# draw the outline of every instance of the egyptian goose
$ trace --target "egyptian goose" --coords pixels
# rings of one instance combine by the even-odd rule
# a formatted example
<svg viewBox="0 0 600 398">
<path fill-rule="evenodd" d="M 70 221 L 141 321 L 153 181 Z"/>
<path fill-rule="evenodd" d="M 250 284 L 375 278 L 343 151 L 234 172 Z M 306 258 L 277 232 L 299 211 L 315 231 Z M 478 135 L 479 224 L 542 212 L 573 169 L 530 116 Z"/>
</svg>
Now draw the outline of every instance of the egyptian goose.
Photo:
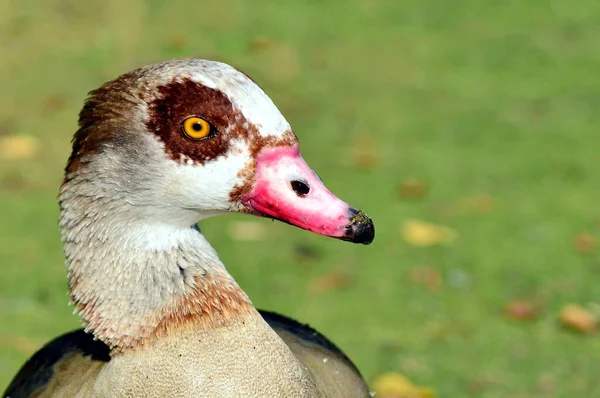
<svg viewBox="0 0 600 398">
<path fill-rule="evenodd" d="M 71 300 L 86 329 L 68 333 L 47 344 L 24 365 L 3 396 L 12 398 L 31 397 L 368 397 L 368 388 L 352 362 L 321 334 L 286 317 L 256 310 L 243 290 L 236 283 L 196 225 L 200 219 L 230 212 L 240 212 L 276 219 L 316 233 L 357 243 L 370 244 L 374 237 L 373 221 L 332 194 L 300 156 L 297 139 L 287 122 L 264 91 L 245 74 L 228 65 L 214 61 L 186 59 L 150 65 L 121 76 L 91 92 L 81 112 L 60 195 L 60 228 L 64 249 Z"/>
</svg>

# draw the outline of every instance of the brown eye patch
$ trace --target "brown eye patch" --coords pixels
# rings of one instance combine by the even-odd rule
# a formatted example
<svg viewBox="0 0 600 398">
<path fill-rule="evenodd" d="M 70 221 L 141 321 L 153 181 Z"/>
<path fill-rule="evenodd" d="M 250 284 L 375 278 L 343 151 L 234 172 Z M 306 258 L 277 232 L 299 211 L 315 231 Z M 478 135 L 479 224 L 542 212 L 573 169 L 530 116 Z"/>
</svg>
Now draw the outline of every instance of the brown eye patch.
<svg viewBox="0 0 600 398">
<path fill-rule="evenodd" d="M 256 130 L 253 126 L 249 124 L 239 110 L 235 108 L 229 99 L 224 93 L 188 79 L 181 79 L 158 88 L 159 95 L 149 103 L 149 119 L 146 125 L 149 131 L 155 133 L 164 144 L 167 152 L 173 160 L 179 160 L 183 155 L 201 164 L 215 159 L 226 154 L 229 150 L 230 140 L 235 137 L 249 138 Z M 211 124 L 220 133 L 207 140 L 195 141 L 186 138 L 181 132 L 181 127 L 191 115 L 197 115 Z"/>
</svg>

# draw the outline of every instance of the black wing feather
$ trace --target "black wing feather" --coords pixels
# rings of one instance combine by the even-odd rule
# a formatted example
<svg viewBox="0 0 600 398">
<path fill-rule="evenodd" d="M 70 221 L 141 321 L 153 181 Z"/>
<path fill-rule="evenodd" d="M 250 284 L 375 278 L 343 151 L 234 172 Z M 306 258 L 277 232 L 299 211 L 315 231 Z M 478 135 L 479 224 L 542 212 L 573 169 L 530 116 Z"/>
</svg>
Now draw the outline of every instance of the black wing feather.
<svg viewBox="0 0 600 398">
<path fill-rule="evenodd" d="M 86 333 L 83 329 L 79 329 L 60 336 L 50 342 L 33 355 L 22 367 L 9 385 L 7 389 L 3 394 L 3 398 L 25 398 L 29 397 L 37 390 L 47 384 L 52 378 L 54 371 L 54 367 L 61 359 L 70 354 L 78 353 L 84 356 L 91 356 L 92 360 L 97 361 L 106 362 L 110 361 L 110 349 L 106 344 L 99 340 L 95 340 L 91 334 Z"/>
</svg>

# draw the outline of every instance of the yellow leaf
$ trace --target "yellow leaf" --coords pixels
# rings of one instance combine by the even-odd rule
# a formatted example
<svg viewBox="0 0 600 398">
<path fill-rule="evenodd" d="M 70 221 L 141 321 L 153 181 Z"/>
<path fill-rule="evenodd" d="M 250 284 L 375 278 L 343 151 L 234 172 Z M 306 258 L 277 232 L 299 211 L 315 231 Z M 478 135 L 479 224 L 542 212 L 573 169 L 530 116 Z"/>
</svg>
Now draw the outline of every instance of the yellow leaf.
<svg viewBox="0 0 600 398">
<path fill-rule="evenodd" d="M 433 389 L 420 387 L 415 385 L 405 376 L 397 372 L 390 372 L 378 376 L 373 382 L 373 389 L 377 398 L 435 398 L 435 392 Z"/>
<path fill-rule="evenodd" d="M 0 138 L 0 158 L 7 160 L 24 160 L 33 158 L 39 152 L 40 146 L 39 142 L 35 137 L 22 135 L 14 135 Z"/>
<path fill-rule="evenodd" d="M 591 333 L 595 331 L 598 324 L 598 320 L 594 314 L 585 308 L 574 304 L 564 305 L 561 311 L 559 317 L 560 322 L 566 327 L 572 330 L 584 333 Z"/>
<path fill-rule="evenodd" d="M 432 224 L 417 220 L 409 220 L 401 225 L 401 232 L 405 241 L 410 245 L 415 246 L 431 246 L 441 244 L 450 244 L 454 242 L 457 237 L 457 233 L 451 228 L 444 226 Z"/>
</svg>

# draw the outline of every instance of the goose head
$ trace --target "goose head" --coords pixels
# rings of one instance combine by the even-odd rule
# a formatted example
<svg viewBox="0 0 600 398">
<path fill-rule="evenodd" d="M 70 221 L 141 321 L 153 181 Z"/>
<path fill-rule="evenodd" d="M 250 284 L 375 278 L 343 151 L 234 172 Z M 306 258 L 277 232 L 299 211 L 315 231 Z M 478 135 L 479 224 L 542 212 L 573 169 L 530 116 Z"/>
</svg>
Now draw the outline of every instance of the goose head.
<svg viewBox="0 0 600 398">
<path fill-rule="evenodd" d="M 364 213 L 355 209 L 332 194 L 300 155 L 298 141 L 289 124 L 263 90 L 248 76 L 229 65 L 212 61 L 187 59 L 170 61 L 141 68 L 109 82 L 92 92 L 80 114 L 80 127 L 74 138 L 73 151 L 67 166 L 61 197 L 63 203 L 75 196 L 91 198 L 96 202 L 106 202 L 103 212 L 122 213 L 123 219 L 175 226 L 191 226 L 203 218 L 231 212 L 240 212 L 279 220 L 319 234 L 357 243 L 370 244 L 374 237 L 373 223 Z"/>
</svg>

